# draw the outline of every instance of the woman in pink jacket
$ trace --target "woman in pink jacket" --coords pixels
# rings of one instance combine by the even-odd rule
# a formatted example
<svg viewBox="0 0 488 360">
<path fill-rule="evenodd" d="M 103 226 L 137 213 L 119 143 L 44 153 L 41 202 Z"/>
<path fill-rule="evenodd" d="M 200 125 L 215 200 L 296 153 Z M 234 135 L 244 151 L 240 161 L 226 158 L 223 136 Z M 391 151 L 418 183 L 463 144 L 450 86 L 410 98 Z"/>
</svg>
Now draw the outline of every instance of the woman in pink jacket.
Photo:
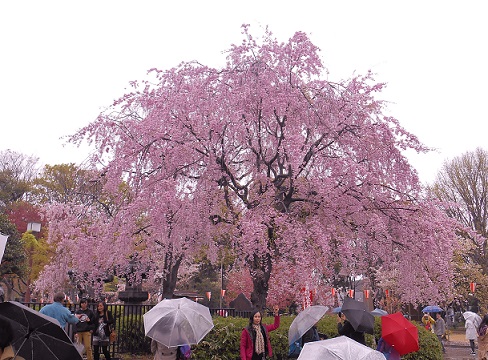
<svg viewBox="0 0 488 360">
<path fill-rule="evenodd" d="M 280 318 L 278 313 L 279 309 L 278 306 L 274 306 L 274 324 L 270 325 L 263 325 L 261 312 L 257 310 L 251 314 L 248 326 L 242 330 L 240 344 L 240 352 L 241 360 L 263 360 L 272 356 L 272 350 L 270 342 L 269 333 L 270 332 L 278 328 L 280 324 Z"/>
</svg>

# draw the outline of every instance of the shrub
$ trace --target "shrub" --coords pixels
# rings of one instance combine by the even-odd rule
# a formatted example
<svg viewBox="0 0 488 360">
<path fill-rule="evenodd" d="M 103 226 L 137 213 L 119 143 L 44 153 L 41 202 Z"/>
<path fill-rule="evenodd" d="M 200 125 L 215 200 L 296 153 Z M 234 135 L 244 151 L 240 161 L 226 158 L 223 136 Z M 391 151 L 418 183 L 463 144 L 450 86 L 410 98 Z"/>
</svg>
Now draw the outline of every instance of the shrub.
<svg viewBox="0 0 488 360">
<path fill-rule="evenodd" d="M 248 319 L 228 317 L 229 318 L 216 317 L 214 320 L 214 328 L 198 345 L 192 346 L 193 351 L 192 359 L 199 360 L 240 360 L 239 350 L 240 344 L 240 338 L 242 330 L 248 323 Z M 440 360 L 443 358 L 440 344 L 434 334 L 425 330 L 422 325 L 416 323 L 419 330 L 419 339 L 420 349 L 418 352 L 406 355 L 402 358 L 406 360 Z M 281 323 L 279 328 L 271 333 L 270 337 L 273 351 L 273 359 L 280 360 L 288 359 L 288 330 L 295 316 L 285 316 L 281 317 L 280 321 Z M 336 315 L 326 315 L 317 323 L 318 331 L 325 334 L 330 338 L 338 336 Z M 381 337 L 381 321 L 378 316 L 375 320 L 374 335 L 366 334 L 366 342 L 368 346 L 375 348 L 376 340 Z M 269 324 L 273 323 L 273 317 L 266 317 L 262 319 L 264 324 Z"/>
</svg>

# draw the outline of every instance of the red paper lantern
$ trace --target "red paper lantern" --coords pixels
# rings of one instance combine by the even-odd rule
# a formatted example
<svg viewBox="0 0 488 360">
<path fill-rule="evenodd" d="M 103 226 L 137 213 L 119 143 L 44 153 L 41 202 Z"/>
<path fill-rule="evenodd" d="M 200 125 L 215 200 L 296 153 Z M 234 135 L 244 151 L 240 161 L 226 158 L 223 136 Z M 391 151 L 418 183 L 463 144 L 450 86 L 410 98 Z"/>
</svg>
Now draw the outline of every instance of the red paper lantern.
<svg viewBox="0 0 488 360">
<path fill-rule="evenodd" d="M 336 294 L 336 289 L 335 288 L 331 288 L 331 293 L 334 298 Z"/>
<path fill-rule="evenodd" d="M 385 293 L 386 298 L 389 298 L 390 294 L 388 288 L 387 290 L 386 288 Z"/>
<path fill-rule="evenodd" d="M 350 289 L 349 291 L 348 289 L 348 296 L 351 298 L 355 297 L 354 296 L 354 290 Z"/>
<path fill-rule="evenodd" d="M 470 290 L 473 294 L 475 292 L 476 288 L 476 283 L 474 282 L 470 282 Z"/>
<path fill-rule="evenodd" d="M 369 299 L 370 295 L 370 290 L 365 290 L 367 289 L 363 290 L 365 299 Z"/>
<path fill-rule="evenodd" d="M 206 295 L 209 301 L 210 301 L 211 297 L 211 292 L 206 292 Z"/>
<path fill-rule="evenodd" d="M 221 296 L 224 297 L 225 295 L 226 290 L 224 289 L 222 289 L 221 292 Z"/>
</svg>

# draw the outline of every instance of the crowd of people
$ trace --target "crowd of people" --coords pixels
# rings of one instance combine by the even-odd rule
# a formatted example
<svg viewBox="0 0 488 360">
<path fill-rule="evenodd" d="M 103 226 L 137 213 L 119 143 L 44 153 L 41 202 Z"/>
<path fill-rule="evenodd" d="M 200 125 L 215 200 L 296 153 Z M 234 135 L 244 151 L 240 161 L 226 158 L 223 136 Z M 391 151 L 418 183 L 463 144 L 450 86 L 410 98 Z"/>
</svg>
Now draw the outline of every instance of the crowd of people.
<svg viewBox="0 0 488 360">
<path fill-rule="evenodd" d="M 110 333 L 114 330 L 115 320 L 105 301 L 99 301 L 96 305 L 95 311 L 89 310 L 87 299 L 81 299 L 79 303 L 79 309 L 73 313 L 64 305 L 65 293 L 59 292 L 54 295 L 53 303 L 46 305 L 40 309 L 41 313 L 57 320 L 60 326 L 66 330 L 69 323 L 73 325 L 75 343 L 80 344 L 87 360 L 99 360 L 102 353 L 106 360 L 111 360 L 110 349 Z M 263 313 L 258 310 L 253 311 L 249 319 L 249 323 L 241 332 L 239 353 L 242 360 L 263 360 L 271 358 L 273 353 L 269 334 L 280 327 L 279 309 L 276 305 L 273 309 L 274 320 L 273 324 L 262 324 Z M 478 359 L 483 360 L 488 360 L 488 313 L 478 322 L 471 318 L 466 318 L 465 325 L 465 335 L 469 343 L 471 355 L 476 355 L 476 342 L 478 349 Z M 443 352 L 446 352 L 444 341 L 447 328 L 441 313 L 424 313 L 421 320 L 426 330 L 431 331 L 437 336 Z M 12 337 L 12 330 L 9 322 L 0 318 L 0 359 L 14 359 L 15 350 L 11 345 Z M 181 347 L 168 347 L 152 339 L 151 344 L 151 351 L 154 355 L 154 360 L 173 360 L 184 359 Z M 339 311 L 337 318 L 337 334 L 348 337 L 361 344 L 366 344 L 364 332 L 358 331 L 354 328 L 343 313 Z M 316 323 L 300 338 L 301 347 L 308 342 L 323 340 L 328 337 L 318 332 Z M 377 350 L 388 355 L 388 360 L 399 360 L 400 356 L 394 348 L 380 338 L 377 342 Z M 23 360 L 18 355 L 15 359 Z"/>
<path fill-rule="evenodd" d="M 478 324 L 475 319 L 471 317 L 465 318 L 465 337 L 469 342 L 470 355 L 476 355 L 476 341 L 478 345 L 478 360 L 488 360 L 488 314 L 483 317 Z M 422 322 L 427 331 L 432 331 L 437 336 L 441 344 L 443 352 L 445 351 L 444 337 L 446 333 L 446 324 L 440 312 L 435 313 L 435 320 L 430 314 L 425 313 L 422 318 Z"/>
<path fill-rule="evenodd" d="M 73 324 L 75 333 L 74 337 L 75 342 L 83 345 L 82 351 L 86 353 L 87 360 L 99 360 L 102 352 L 106 360 L 112 360 L 109 349 L 110 341 L 110 334 L 114 327 L 115 322 L 113 316 L 106 303 L 100 300 L 96 305 L 96 311 L 94 312 L 88 308 L 88 303 L 87 299 L 81 299 L 79 304 L 80 308 L 73 314 L 69 309 L 64 306 L 65 296 L 64 292 L 59 292 L 54 295 L 53 303 L 46 305 L 40 309 L 40 313 L 51 317 L 57 320 L 62 328 L 65 329 L 67 324 Z"/>
</svg>

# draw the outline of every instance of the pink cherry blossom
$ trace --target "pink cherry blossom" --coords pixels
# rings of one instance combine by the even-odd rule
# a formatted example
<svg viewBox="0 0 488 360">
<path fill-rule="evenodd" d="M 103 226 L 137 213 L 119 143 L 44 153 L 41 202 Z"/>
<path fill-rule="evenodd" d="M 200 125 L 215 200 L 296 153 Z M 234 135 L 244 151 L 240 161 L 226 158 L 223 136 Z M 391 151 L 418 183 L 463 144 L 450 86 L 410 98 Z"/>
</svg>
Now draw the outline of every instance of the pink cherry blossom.
<svg viewBox="0 0 488 360">
<path fill-rule="evenodd" d="M 87 284 L 110 271 L 122 272 L 131 258 L 139 260 L 134 276 L 148 275 L 146 281 L 160 281 L 164 295 L 174 291 L 178 271 L 184 262 L 191 263 L 195 254 L 206 251 L 210 259 L 218 261 L 217 253 L 223 246 L 231 248 L 236 257 L 235 267 L 249 272 L 253 286 L 250 296 L 256 306 L 285 297 L 297 297 L 302 286 L 316 289 L 319 299 L 342 274 L 368 277 L 376 288 L 387 288 L 406 302 L 416 303 L 443 300 L 450 296 L 453 276 L 450 258 L 457 243 L 455 230 L 458 225 L 447 218 L 435 201 L 426 197 L 416 173 L 403 154 L 406 149 L 424 153 L 427 149 L 394 118 L 386 115 L 385 103 L 378 99 L 384 84 L 376 83 L 372 73 L 334 82 L 329 80 L 318 49 L 303 32 L 298 32 L 286 42 L 278 42 L 268 29 L 261 37 L 251 37 L 248 26 L 243 26 L 244 41 L 226 51 L 227 61 L 223 68 L 212 68 L 196 62 L 184 62 L 172 69 L 151 71 L 152 80 L 132 82 L 133 90 L 117 100 L 93 122 L 71 137 L 74 143 L 87 141 L 97 146 L 91 162 L 104 173 L 104 206 L 71 204 L 50 209 L 52 237 L 57 241 L 59 262 L 64 269 L 72 267 L 86 273 Z M 61 281 L 47 268 L 39 283 L 45 286 Z"/>
</svg>

